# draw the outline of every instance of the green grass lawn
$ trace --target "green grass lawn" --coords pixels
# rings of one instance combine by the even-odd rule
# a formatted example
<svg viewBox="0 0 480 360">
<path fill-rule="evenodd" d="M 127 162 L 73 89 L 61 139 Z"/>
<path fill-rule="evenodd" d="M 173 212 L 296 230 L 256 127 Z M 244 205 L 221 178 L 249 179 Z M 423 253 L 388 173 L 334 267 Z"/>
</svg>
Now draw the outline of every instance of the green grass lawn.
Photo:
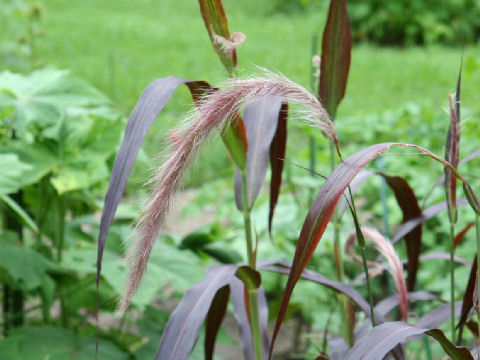
<svg viewBox="0 0 480 360">
<path fill-rule="evenodd" d="M 150 0 L 88 0 L 82 1 L 44 0 L 45 15 L 42 26 L 47 34 L 38 41 L 38 58 L 47 65 L 70 70 L 74 74 L 91 82 L 113 98 L 116 106 L 126 114 L 130 112 L 144 87 L 155 78 L 173 75 L 217 83 L 227 76 L 210 43 L 199 12 L 197 1 L 177 0 L 154 1 Z M 338 111 L 338 121 L 347 124 L 355 122 L 361 133 L 341 139 L 344 143 L 367 143 L 374 136 L 373 132 L 368 136 L 373 114 L 401 109 L 414 102 L 435 115 L 429 118 L 438 120 L 447 104 L 447 93 L 454 91 L 462 49 L 440 47 L 399 49 L 359 45 L 354 48 L 347 94 Z M 275 1 L 241 0 L 224 0 L 231 32 L 241 31 L 247 35 L 247 40 L 238 51 L 240 75 L 247 75 L 258 72 L 257 66 L 280 72 L 307 87 L 310 82 L 311 34 L 321 34 L 326 16 L 326 8 L 306 14 L 284 15 L 271 12 Z M 156 151 L 156 139 L 164 137 L 165 131 L 180 120 L 183 114 L 191 105 L 190 97 L 186 89 L 180 88 L 166 108 L 148 141 L 149 151 Z M 464 107 L 480 110 L 476 99 L 480 75 L 478 71 L 469 78 L 464 78 L 462 98 Z M 410 133 L 386 127 L 382 131 L 388 140 L 415 141 L 415 136 L 409 140 Z M 480 58 L 480 50 L 476 47 L 467 47 L 464 55 Z M 414 129 L 419 120 L 413 118 L 406 124 Z M 444 116 L 444 129 L 448 126 L 448 117 Z"/>
</svg>

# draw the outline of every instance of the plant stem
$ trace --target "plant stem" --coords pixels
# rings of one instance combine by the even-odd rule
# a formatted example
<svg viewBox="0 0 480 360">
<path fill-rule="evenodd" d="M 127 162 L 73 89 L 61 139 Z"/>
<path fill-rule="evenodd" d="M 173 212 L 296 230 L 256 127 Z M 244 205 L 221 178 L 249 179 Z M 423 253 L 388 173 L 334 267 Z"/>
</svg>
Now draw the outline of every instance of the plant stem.
<svg viewBox="0 0 480 360">
<path fill-rule="evenodd" d="M 248 264 L 252 269 L 256 270 L 256 254 L 255 256 L 256 249 L 253 248 L 252 239 L 252 232 L 250 214 L 250 210 L 248 198 L 248 193 L 246 169 L 241 170 L 242 184 L 242 199 L 244 223 L 247 247 L 247 254 Z M 258 307 L 257 291 L 248 290 L 250 303 L 250 322 L 255 355 L 255 360 L 259 360 L 263 359 L 259 316 Z"/>
<path fill-rule="evenodd" d="M 455 229 L 455 223 L 452 221 L 450 221 L 450 284 L 451 290 L 450 294 L 451 306 L 451 339 L 452 343 L 455 343 L 455 288 L 454 265 L 454 251 Z"/>
<path fill-rule="evenodd" d="M 480 216 L 478 213 L 476 216 L 476 230 L 477 250 L 477 282 L 480 281 L 480 270 Z M 478 310 L 480 307 L 477 306 L 477 325 L 480 330 L 480 310 Z"/>
<path fill-rule="evenodd" d="M 57 202 L 57 243 L 56 241 L 57 249 L 57 259 L 58 263 L 62 263 L 62 256 L 64 244 L 65 230 L 65 200 L 62 195 L 58 195 Z M 61 320 L 63 326 L 68 328 L 69 322 L 68 310 L 65 301 L 65 297 L 62 293 L 61 286 L 59 286 L 60 294 Z"/>
</svg>

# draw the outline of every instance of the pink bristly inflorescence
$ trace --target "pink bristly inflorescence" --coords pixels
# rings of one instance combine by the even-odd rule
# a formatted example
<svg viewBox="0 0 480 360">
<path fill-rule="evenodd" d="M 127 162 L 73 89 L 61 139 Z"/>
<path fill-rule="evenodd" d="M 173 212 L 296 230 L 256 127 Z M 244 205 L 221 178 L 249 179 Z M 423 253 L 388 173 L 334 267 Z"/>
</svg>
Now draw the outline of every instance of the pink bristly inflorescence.
<svg viewBox="0 0 480 360">
<path fill-rule="evenodd" d="M 391 242 L 386 239 L 377 230 L 366 227 L 362 227 L 361 230 L 364 237 L 372 242 L 383 256 L 387 259 L 389 266 L 389 270 L 393 278 L 395 287 L 397 291 L 399 302 L 399 307 L 402 320 L 406 321 L 408 317 L 408 307 L 407 290 L 402 263 Z M 357 234 L 352 233 L 347 243 L 351 243 L 355 238 Z"/>
<path fill-rule="evenodd" d="M 131 265 L 128 276 L 125 294 L 119 307 L 123 311 L 129 304 L 133 295 L 138 287 L 146 268 L 149 256 L 160 228 L 169 210 L 173 195 L 179 187 L 182 176 L 189 163 L 208 136 L 214 130 L 223 131 L 240 106 L 256 98 L 263 97 L 280 98 L 285 102 L 301 105 L 300 116 L 308 123 L 320 129 L 325 136 L 334 144 L 339 153 L 339 148 L 335 129 L 326 111 L 317 99 L 305 89 L 281 75 L 268 73 L 262 77 L 243 79 L 236 78 L 229 80 L 217 91 L 212 91 L 201 98 L 197 104 L 197 111 L 192 112 L 188 118 L 184 127 L 175 131 L 175 143 L 165 161 L 160 167 L 152 179 L 153 189 L 150 195 L 142 216 L 138 221 L 136 229 L 136 240 L 129 253 Z"/>
</svg>

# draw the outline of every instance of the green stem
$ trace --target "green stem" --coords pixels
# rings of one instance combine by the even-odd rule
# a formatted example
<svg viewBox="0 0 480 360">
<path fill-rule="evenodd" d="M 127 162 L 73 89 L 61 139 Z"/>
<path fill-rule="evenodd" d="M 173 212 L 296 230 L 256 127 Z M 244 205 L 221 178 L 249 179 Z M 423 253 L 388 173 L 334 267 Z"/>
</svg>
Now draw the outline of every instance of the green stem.
<svg viewBox="0 0 480 360">
<path fill-rule="evenodd" d="M 455 288 L 454 265 L 454 251 L 455 229 L 455 225 L 453 221 L 450 221 L 450 285 L 451 289 L 450 293 L 451 307 L 451 339 L 452 343 L 455 343 Z"/>
<path fill-rule="evenodd" d="M 480 216 L 478 213 L 476 216 L 476 230 L 477 250 L 477 279 L 480 279 Z M 480 311 L 478 305 L 477 307 L 477 325 L 480 330 Z"/>
<path fill-rule="evenodd" d="M 248 193 L 246 169 L 241 170 L 242 182 L 242 199 L 244 223 L 247 247 L 247 254 L 248 264 L 252 269 L 256 269 L 256 262 L 255 249 L 253 248 L 252 233 L 250 214 L 250 210 L 248 198 Z M 250 316 L 252 336 L 256 360 L 260 360 L 263 358 L 259 316 L 258 307 L 257 290 L 248 290 L 250 303 Z"/>
<path fill-rule="evenodd" d="M 58 263 L 62 263 L 62 258 L 64 245 L 65 229 L 65 217 L 66 213 L 65 206 L 65 200 L 62 195 L 58 195 L 57 202 L 57 243 L 56 241 L 57 249 L 57 259 Z M 68 309 L 65 301 L 65 297 L 62 293 L 61 285 L 60 287 L 59 285 L 60 295 L 61 321 L 63 326 L 68 328 L 69 322 Z"/>
</svg>

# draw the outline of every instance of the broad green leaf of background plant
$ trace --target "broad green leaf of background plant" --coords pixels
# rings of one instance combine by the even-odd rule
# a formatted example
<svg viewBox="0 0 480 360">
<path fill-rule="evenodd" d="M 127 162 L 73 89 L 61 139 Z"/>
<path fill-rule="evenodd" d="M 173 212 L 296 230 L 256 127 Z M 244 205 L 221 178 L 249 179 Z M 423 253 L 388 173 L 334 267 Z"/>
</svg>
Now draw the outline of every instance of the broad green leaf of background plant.
<svg viewBox="0 0 480 360">
<path fill-rule="evenodd" d="M 8 337 L 0 340 L 0 359 L 19 360 L 90 360 L 95 358 L 95 353 L 96 339 L 93 337 L 83 337 L 77 336 L 70 330 L 63 328 L 45 325 L 36 327 L 22 327 L 11 331 Z M 131 358 L 127 354 L 110 342 L 105 340 L 99 339 L 99 347 L 98 358 L 108 360 L 126 360 Z"/>
<path fill-rule="evenodd" d="M 201 279 L 204 271 L 198 264 L 198 258 L 194 255 L 186 251 L 179 250 L 171 246 L 157 243 L 154 248 L 151 255 L 149 265 L 145 274 L 143 284 L 132 302 L 141 311 L 157 296 L 163 297 L 162 291 L 167 285 L 174 290 L 175 294 L 180 295 L 188 288 Z M 95 258 L 96 250 L 94 245 L 90 245 L 82 248 L 69 248 L 64 253 L 62 261 L 62 266 L 65 270 L 74 271 L 84 275 L 96 273 L 96 265 Z M 128 271 L 128 264 L 122 256 L 111 251 L 105 249 L 103 262 L 104 268 L 102 274 L 103 278 L 115 289 L 120 290 L 124 285 L 124 280 Z"/>
<path fill-rule="evenodd" d="M 97 106 L 109 103 L 107 97 L 88 83 L 70 76 L 67 71 L 48 69 L 41 69 L 26 75 L 4 72 L 0 74 L 0 109 L 13 106 L 12 126 L 18 137 L 23 138 L 30 123 L 35 122 L 38 126 L 43 127 L 54 124 L 62 117 L 64 109 L 68 107 L 82 107 Z"/>
<path fill-rule="evenodd" d="M 39 288 L 46 282 L 45 278 L 50 278 L 49 272 L 58 271 L 58 267 L 52 262 L 39 253 L 24 246 L 16 244 L 17 235 L 12 232 L 4 231 L 0 236 L 0 267 L 2 276 L 4 282 L 9 282 L 13 287 L 28 290 Z"/>
<path fill-rule="evenodd" d="M 31 169 L 31 167 L 29 164 L 22 162 L 17 154 L 9 153 L 0 154 L 0 194 L 9 194 L 17 192 L 21 187 L 21 183 L 20 179 L 24 178 L 27 171 Z"/>
</svg>

